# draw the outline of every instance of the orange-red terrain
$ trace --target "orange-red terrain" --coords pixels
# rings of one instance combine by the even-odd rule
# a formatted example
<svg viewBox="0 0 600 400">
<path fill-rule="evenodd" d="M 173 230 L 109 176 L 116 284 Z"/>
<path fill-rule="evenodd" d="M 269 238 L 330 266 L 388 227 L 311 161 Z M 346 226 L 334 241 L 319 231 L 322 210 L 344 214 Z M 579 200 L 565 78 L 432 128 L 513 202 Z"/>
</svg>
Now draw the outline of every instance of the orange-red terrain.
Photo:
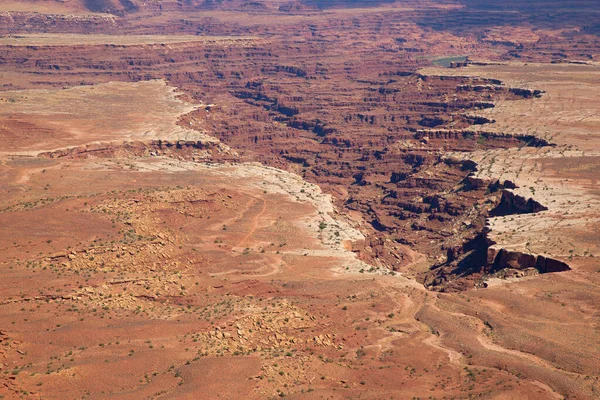
<svg viewBox="0 0 600 400">
<path fill-rule="evenodd" d="M 597 2 L 434 0 L 429 1 L 275 0 L 7 0 L 0 3 L 0 398 L 260 399 L 277 398 L 390 399 L 600 399 L 600 68 L 600 7 Z"/>
</svg>

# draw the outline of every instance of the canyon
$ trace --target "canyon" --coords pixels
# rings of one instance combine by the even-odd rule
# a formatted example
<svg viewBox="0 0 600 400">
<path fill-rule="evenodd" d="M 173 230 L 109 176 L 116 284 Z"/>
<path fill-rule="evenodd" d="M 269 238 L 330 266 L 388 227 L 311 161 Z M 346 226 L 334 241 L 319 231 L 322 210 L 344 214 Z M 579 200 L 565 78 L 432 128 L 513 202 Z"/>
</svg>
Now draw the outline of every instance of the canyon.
<svg viewBox="0 0 600 400">
<path fill-rule="evenodd" d="M 593 23 L 600 10 L 595 1 L 554 2 L 422 1 L 64 0 L 14 0 L 0 4 L 0 333 L 0 396 L 54 398 L 384 398 L 595 399 L 600 391 L 599 224 L 600 29 Z"/>
</svg>

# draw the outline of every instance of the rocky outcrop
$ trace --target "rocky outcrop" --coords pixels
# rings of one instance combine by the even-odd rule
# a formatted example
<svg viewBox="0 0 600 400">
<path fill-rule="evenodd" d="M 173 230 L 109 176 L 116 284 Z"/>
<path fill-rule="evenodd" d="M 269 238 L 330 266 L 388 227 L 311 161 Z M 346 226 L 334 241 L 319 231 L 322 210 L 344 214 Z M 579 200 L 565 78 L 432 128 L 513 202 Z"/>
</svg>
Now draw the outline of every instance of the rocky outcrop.
<svg viewBox="0 0 600 400">
<path fill-rule="evenodd" d="M 38 153 L 38 157 L 47 158 L 110 158 L 117 155 L 122 156 L 167 156 L 194 161 L 237 161 L 239 156 L 227 146 L 215 140 L 158 140 L 138 141 L 119 141 L 96 143 L 71 147 Z"/>
<path fill-rule="evenodd" d="M 567 263 L 548 257 L 542 255 L 538 255 L 536 262 L 536 269 L 542 273 L 546 273 L 559 272 L 567 271 L 571 269 Z"/>
<path fill-rule="evenodd" d="M 445 244 L 446 254 L 445 260 L 431 267 L 429 271 L 418 277 L 428 289 L 440 291 L 450 291 L 463 290 L 472 286 L 485 287 L 485 283 L 481 280 L 488 274 L 496 274 L 501 272 L 504 277 L 509 270 L 515 272 L 514 276 L 524 276 L 530 274 L 532 270 L 541 273 L 559 272 L 571 270 L 569 265 L 564 262 L 546 255 L 532 254 L 527 252 L 504 249 L 488 237 L 489 229 L 486 223 L 480 230 L 476 236 L 469 240 L 467 235 L 462 243 L 449 241 Z M 541 212 L 548 208 L 531 198 L 525 198 L 516 194 L 512 191 L 516 186 L 513 182 L 485 179 L 480 178 L 471 173 L 463 181 L 463 190 L 470 191 L 480 191 L 485 190 L 495 201 L 494 206 L 482 210 L 475 222 L 470 221 L 464 223 L 480 228 L 481 217 L 485 220 L 488 216 L 510 215 Z M 451 165 L 460 165 L 461 160 L 447 157 L 444 161 Z M 431 204 L 440 204 L 440 198 L 436 196 Z M 499 199 L 495 193 L 502 189 L 502 194 Z M 457 215 L 464 215 L 465 210 L 458 210 Z M 472 169 L 477 170 L 476 164 Z"/>
<path fill-rule="evenodd" d="M 491 211 L 490 215 L 495 217 L 498 216 L 502 216 L 518 214 L 535 213 L 548 210 L 549 209 L 532 198 L 526 198 L 516 194 L 512 191 L 508 190 L 503 190 L 500 202 L 496 208 Z"/>
<path fill-rule="evenodd" d="M 475 131 L 467 129 L 417 129 L 414 135 L 415 139 L 423 139 L 430 140 L 431 138 L 440 139 L 458 139 L 475 141 L 482 145 L 486 140 L 506 141 L 512 144 L 516 141 L 520 141 L 520 145 L 524 145 L 528 147 L 544 147 L 548 146 L 553 147 L 556 145 L 545 140 L 532 135 L 511 134 L 482 131 Z M 469 125 L 477 125 L 480 123 L 489 123 L 494 122 L 488 120 L 468 117 L 470 118 L 466 118 Z"/>
<path fill-rule="evenodd" d="M 521 96 L 525 98 L 540 98 L 544 92 L 540 90 L 533 90 L 518 88 L 511 88 L 510 91 L 515 94 L 519 96 Z"/>
<path fill-rule="evenodd" d="M 527 253 L 518 251 L 509 250 L 495 246 L 489 246 L 487 254 L 487 262 L 492 273 L 507 268 L 521 270 L 532 268 L 536 269 L 541 273 L 561 272 L 571 270 L 567 263 L 547 256 Z"/>
</svg>

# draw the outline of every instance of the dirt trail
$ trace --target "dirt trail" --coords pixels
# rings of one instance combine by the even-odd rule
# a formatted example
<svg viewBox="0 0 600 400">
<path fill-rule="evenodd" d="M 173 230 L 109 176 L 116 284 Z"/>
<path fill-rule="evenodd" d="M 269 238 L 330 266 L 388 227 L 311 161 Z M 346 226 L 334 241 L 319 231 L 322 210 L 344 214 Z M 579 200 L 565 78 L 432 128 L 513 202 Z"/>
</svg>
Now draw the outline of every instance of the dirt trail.
<svg viewBox="0 0 600 400">
<path fill-rule="evenodd" d="M 428 303 L 429 305 L 438 312 L 448 315 L 452 315 L 461 318 L 473 319 L 477 328 L 476 340 L 486 349 L 492 351 L 499 352 L 524 359 L 531 362 L 536 365 L 556 372 L 573 376 L 582 376 L 579 374 L 559 369 L 548 363 L 548 362 L 541 358 L 531 354 L 517 350 L 508 349 L 493 342 L 488 336 L 483 333 L 484 324 L 482 320 L 473 316 L 458 312 L 452 312 L 440 309 L 437 305 L 435 301 Z"/>
<path fill-rule="evenodd" d="M 258 228 L 260 219 L 265 214 L 266 208 L 267 203 L 265 199 L 252 196 L 255 200 L 262 202 L 261 210 L 252 218 L 252 222 L 251 227 L 247 234 L 239 241 L 236 247 L 242 247 L 252 236 Z"/>
</svg>

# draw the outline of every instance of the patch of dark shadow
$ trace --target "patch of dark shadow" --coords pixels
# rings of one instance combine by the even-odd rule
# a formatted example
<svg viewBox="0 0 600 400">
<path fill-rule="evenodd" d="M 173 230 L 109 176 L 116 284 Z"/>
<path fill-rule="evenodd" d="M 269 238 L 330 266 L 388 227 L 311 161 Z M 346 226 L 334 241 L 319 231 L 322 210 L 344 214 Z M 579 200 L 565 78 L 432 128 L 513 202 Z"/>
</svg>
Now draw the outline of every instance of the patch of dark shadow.
<svg viewBox="0 0 600 400">
<path fill-rule="evenodd" d="M 283 72 L 299 77 L 306 77 L 307 75 L 307 71 L 301 68 L 293 66 L 277 65 L 275 67 L 275 71 L 278 72 Z"/>
<path fill-rule="evenodd" d="M 418 154 L 410 153 L 408 153 L 402 157 L 404 164 L 408 165 L 412 167 L 414 171 L 418 170 L 425 162 L 426 160 L 425 156 Z"/>
<path fill-rule="evenodd" d="M 420 75 L 416 73 L 411 71 L 403 71 L 397 70 L 399 71 L 391 71 L 387 72 L 379 73 L 379 76 L 390 76 L 407 77 L 415 75 Z"/>
<path fill-rule="evenodd" d="M 389 230 L 388 227 L 384 226 L 378 219 L 373 219 L 371 222 L 372 227 L 376 230 L 380 232 L 385 232 Z"/>
<path fill-rule="evenodd" d="M 309 166 L 308 160 L 305 157 L 289 155 L 290 154 L 285 154 L 281 156 L 292 163 L 304 165 L 302 166 L 307 167 Z"/>
<path fill-rule="evenodd" d="M 471 174 L 464 178 L 461 182 L 459 188 L 455 191 L 467 191 L 478 190 L 484 188 L 486 189 L 485 195 L 489 195 L 505 189 L 514 189 L 518 187 L 510 180 L 500 181 L 499 179 L 493 180 L 483 179 Z M 472 171 L 476 171 L 476 166 L 470 170 Z"/>
<path fill-rule="evenodd" d="M 487 180 L 478 178 L 472 175 L 469 175 L 462 181 L 460 186 L 456 190 L 456 192 L 467 192 L 480 189 L 485 187 L 487 190 L 486 192 L 489 194 L 497 191 L 498 187 L 492 184 Z"/>
<path fill-rule="evenodd" d="M 545 92 L 541 90 L 534 90 L 518 88 L 510 88 L 509 91 L 514 94 L 518 96 L 520 96 L 526 99 L 535 98 L 540 98 Z"/>
<path fill-rule="evenodd" d="M 334 128 L 329 128 L 319 120 L 313 121 L 292 120 L 288 124 L 288 126 L 294 128 L 313 132 L 315 134 L 320 137 L 323 137 L 327 135 L 336 133 L 338 131 Z"/>
<path fill-rule="evenodd" d="M 430 28 L 439 31 L 449 31 L 453 33 L 463 33 L 478 29 L 495 26 L 517 26 L 523 24 L 528 19 L 524 16 L 517 13 L 499 12 L 469 9 L 463 8 L 464 9 L 439 11 L 433 14 L 426 16 L 416 21 L 418 26 Z"/>
<path fill-rule="evenodd" d="M 471 141 L 476 141 L 478 146 L 482 146 L 491 149 L 495 148 L 526 147 L 555 147 L 556 145 L 534 135 L 508 134 L 485 131 L 476 131 L 461 129 L 429 128 L 431 129 L 408 129 L 414 132 L 413 139 L 421 141 L 426 144 L 435 139 Z M 487 119 L 475 120 L 466 120 L 464 116 L 460 116 L 464 122 L 468 122 L 474 124 L 480 123 L 484 124 L 487 123 Z"/>
<path fill-rule="evenodd" d="M 487 251 L 492 242 L 487 237 L 487 232 L 484 230 L 478 234 L 471 240 L 465 243 L 462 247 L 462 257 L 458 255 L 456 266 L 451 272 L 454 275 L 460 278 L 479 272 L 487 263 Z M 449 260 L 454 257 L 452 249 L 448 249 L 447 259 Z"/>
<path fill-rule="evenodd" d="M 532 198 L 526 198 L 508 190 L 504 190 L 499 203 L 490 213 L 490 217 L 496 217 L 520 214 L 536 213 L 548 210 L 548 208 Z"/>
<path fill-rule="evenodd" d="M 286 106 L 285 106 L 281 104 L 275 104 L 269 109 L 271 110 L 284 115 L 287 117 L 291 117 L 296 115 L 300 112 L 299 111 L 296 107 Z"/>
<path fill-rule="evenodd" d="M 587 25 L 583 27 L 583 32 L 587 34 L 600 36 L 600 23 L 596 23 L 596 24 Z"/>
<path fill-rule="evenodd" d="M 538 137 L 534 135 L 514 135 L 513 137 L 521 142 L 523 146 L 540 148 L 543 147 L 556 147 L 556 143 L 551 143 L 544 139 Z M 481 133 L 481 135 L 488 135 L 488 137 L 499 137 L 498 134 L 492 133 Z"/>
<path fill-rule="evenodd" d="M 334 146 L 344 148 L 348 148 L 352 147 L 352 141 L 349 139 L 339 139 L 335 137 L 330 138 L 328 137 L 323 137 L 322 142 L 325 145 L 330 144 Z"/>
<path fill-rule="evenodd" d="M 109 0 L 84 0 L 84 5 L 89 11 L 96 12 L 107 12 L 114 8 L 114 4 Z"/>
<path fill-rule="evenodd" d="M 576 0 L 568 2 L 531 1 L 515 0 L 505 0 L 500 2 L 496 1 L 482 0 L 459 0 L 466 7 L 479 10 L 502 11 L 512 12 L 517 11 L 525 13 L 533 13 L 544 12 L 550 14 L 551 11 L 557 11 L 556 15 L 561 15 L 558 11 L 563 12 L 566 10 L 574 10 L 579 12 L 586 9 L 594 9 L 598 4 L 596 0 Z"/>
<path fill-rule="evenodd" d="M 245 87 L 253 90 L 242 90 L 231 93 L 236 97 L 246 101 L 246 103 L 256 106 L 262 107 L 266 110 L 275 112 L 282 115 L 279 117 L 275 117 L 277 121 L 284 122 L 288 121 L 288 118 L 298 115 L 299 111 L 298 108 L 288 105 L 282 104 L 278 98 L 271 98 L 261 92 L 261 88 L 262 84 L 256 84 L 248 82 Z"/>
<path fill-rule="evenodd" d="M 477 163 L 471 160 L 465 160 L 452 157 L 445 157 L 439 162 L 443 162 L 451 166 L 460 166 L 461 171 L 465 171 L 476 172 L 477 170 Z"/>
<path fill-rule="evenodd" d="M 200 4 L 195 6 L 201 9 L 213 9 L 218 7 L 222 5 L 223 1 L 221 0 L 215 0 L 217 1 L 211 0 L 206 0 Z M 188 0 L 185 1 L 189 4 L 191 3 L 195 3 Z"/>
<path fill-rule="evenodd" d="M 365 180 L 364 173 L 365 172 L 360 172 L 353 175 L 353 179 L 355 180 L 352 184 L 352 185 L 365 186 L 369 183 Z"/>
<path fill-rule="evenodd" d="M 130 0 L 119 0 L 122 6 L 125 10 L 129 12 L 136 11 L 138 10 L 138 6 L 135 4 Z"/>
<path fill-rule="evenodd" d="M 448 31 L 452 33 L 462 33 L 479 31 L 486 28 L 502 26 L 507 28 L 513 26 L 531 25 L 535 28 L 563 28 L 567 26 L 578 27 L 596 23 L 590 16 L 596 13 L 598 4 L 597 0 L 556 1 L 552 2 L 544 1 L 531 1 L 513 0 L 501 1 L 479 0 L 459 0 L 463 7 L 449 10 L 437 10 L 424 13 L 416 19 L 417 25 L 427 27 L 440 31 Z"/>
<path fill-rule="evenodd" d="M 373 7 L 377 6 L 381 4 L 393 3 L 397 0 L 305 0 L 301 2 L 307 6 L 316 7 L 320 9 L 343 8 L 356 8 Z"/>
<path fill-rule="evenodd" d="M 481 125 L 494 123 L 496 122 L 495 120 L 491 120 L 487 118 L 479 116 L 471 116 L 465 115 L 463 117 L 468 124 L 473 125 Z"/>
<path fill-rule="evenodd" d="M 405 172 L 392 172 L 392 173 L 390 177 L 390 183 L 398 183 L 406 180 L 409 176 L 409 174 Z"/>
<path fill-rule="evenodd" d="M 419 125 L 426 127 L 434 128 L 435 127 L 446 124 L 448 121 L 440 117 L 436 116 L 431 117 L 425 116 L 424 115 L 420 121 L 418 121 Z"/>
</svg>

